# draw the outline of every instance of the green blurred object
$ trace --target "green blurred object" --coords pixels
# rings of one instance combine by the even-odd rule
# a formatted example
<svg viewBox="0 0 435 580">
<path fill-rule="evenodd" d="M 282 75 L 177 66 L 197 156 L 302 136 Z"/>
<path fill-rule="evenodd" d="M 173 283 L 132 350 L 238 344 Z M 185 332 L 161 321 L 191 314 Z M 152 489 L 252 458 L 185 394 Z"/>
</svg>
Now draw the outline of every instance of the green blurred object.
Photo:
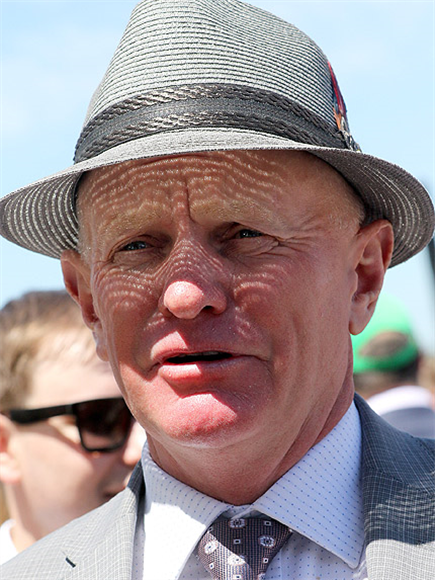
<svg viewBox="0 0 435 580">
<path fill-rule="evenodd" d="M 359 334 L 355 336 L 351 336 L 354 354 L 354 374 L 372 371 L 386 372 L 398 370 L 405 367 L 418 357 L 419 351 L 414 335 L 409 314 L 402 302 L 393 296 L 381 293 L 373 316 L 366 328 Z"/>
</svg>

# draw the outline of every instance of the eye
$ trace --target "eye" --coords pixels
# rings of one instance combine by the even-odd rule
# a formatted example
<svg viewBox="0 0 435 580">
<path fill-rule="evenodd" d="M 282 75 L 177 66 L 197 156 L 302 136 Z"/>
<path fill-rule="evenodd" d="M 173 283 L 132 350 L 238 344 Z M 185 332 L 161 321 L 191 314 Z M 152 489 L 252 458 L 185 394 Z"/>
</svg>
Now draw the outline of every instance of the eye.
<svg viewBox="0 0 435 580">
<path fill-rule="evenodd" d="M 119 249 L 119 251 L 125 252 L 141 250 L 149 248 L 150 246 L 148 243 L 142 240 L 137 240 L 129 243 Z"/>
<path fill-rule="evenodd" d="M 238 231 L 235 237 L 239 239 L 246 238 L 260 237 L 264 234 L 255 230 L 245 228 Z"/>
</svg>

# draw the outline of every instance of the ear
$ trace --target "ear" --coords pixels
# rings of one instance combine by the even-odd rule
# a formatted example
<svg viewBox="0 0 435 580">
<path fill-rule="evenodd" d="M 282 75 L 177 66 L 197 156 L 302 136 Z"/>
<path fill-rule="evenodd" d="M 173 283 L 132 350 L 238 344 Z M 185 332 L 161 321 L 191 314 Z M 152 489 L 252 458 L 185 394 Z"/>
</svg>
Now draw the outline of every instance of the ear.
<svg viewBox="0 0 435 580">
<path fill-rule="evenodd" d="M 77 303 L 80 306 L 85 324 L 92 330 L 96 344 L 97 355 L 104 361 L 108 361 L 107 351 L 105 337 L 101 323 L 96 311 L 91 286 L 91 274 L 90 267 L 79 253 L 73 250 L 65 250 L 61 256 L 61 264 L 65 286 L 70 295 Z"/>
<path fill-rule="evenodd" d="M 21 472 L 19 463 L 13 451 L 13 446 L 11 443 L 15 428 L 13 423 L 4 415 L 0 413 L 0 480 L 3 484 L 12 485 L 19 483 L 21 479 Z"/>
<path fill-rule="evenodd" d="M 384 277 L 391 260 L 394 243 L 394 236 L 392 227 L 390 222 L 386 220 L 378 220 L 364 227 L 359 231 L 356 241 L 355 270 L 357 281 L 357 287 L 352 298 L 351 310 L 349 324 L 349 330 L 351 334 L 359 334 L 368 323 L 373 313 L 380 292 L 382 288 Z"/>
</svg>

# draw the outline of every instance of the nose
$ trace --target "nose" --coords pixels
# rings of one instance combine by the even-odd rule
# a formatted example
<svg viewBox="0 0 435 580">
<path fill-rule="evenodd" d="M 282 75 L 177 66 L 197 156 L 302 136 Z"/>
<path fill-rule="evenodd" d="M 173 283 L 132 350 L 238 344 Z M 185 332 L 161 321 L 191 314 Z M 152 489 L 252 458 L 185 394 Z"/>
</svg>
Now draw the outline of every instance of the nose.
<svg viewBox="0 0 435 580">
<path fill-rule="evenodd" d="M 208 310 L 214 314 L 219 314 L 226 310 L 227 300 L 225 294 L 221 288 L 206 281 L 196 282 L 185 280 L 175 280 L 168 284 L 164 292 L 161 307 L 162 314 L 170 314 L 181 319 L 194 319 L 204 310 Z"/>
<path fill-rule="evenodd" d="M 136 422 L 134 422 L 128 438 L 122 450 L 122 459 L 125 464 L 130 467 L 134 467 L 141 457 L 142 449 L 146 439 L 146 435 L 144 429 Z"/>
</svg>

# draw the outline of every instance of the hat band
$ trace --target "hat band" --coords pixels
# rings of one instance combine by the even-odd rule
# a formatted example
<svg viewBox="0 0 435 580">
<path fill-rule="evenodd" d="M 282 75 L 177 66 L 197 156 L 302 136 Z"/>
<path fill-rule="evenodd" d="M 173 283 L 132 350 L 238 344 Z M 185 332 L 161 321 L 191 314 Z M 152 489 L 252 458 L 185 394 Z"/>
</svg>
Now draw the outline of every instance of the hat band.
<svg viewBox="0 0 435 580">
<path fill-rule="evenodd" d="M 152 91 L 146 94 L 127 99 L 106 109 L 93 118 L 83 129 L 76 146 L 75 163 L 87 160 L 107 150 L 127 142 L 153 134 L 189 128 L 221 128 L 249 130 L 279 136 L 302 143 L 344 149 L 353 149 L 352 145 L 336 127 L 332 127 L 317 115 L 294 101 L 272 92 L 233 85 L 194 85 L 196 86 L 173 87 L 160 91 Z"/>
</svg>

